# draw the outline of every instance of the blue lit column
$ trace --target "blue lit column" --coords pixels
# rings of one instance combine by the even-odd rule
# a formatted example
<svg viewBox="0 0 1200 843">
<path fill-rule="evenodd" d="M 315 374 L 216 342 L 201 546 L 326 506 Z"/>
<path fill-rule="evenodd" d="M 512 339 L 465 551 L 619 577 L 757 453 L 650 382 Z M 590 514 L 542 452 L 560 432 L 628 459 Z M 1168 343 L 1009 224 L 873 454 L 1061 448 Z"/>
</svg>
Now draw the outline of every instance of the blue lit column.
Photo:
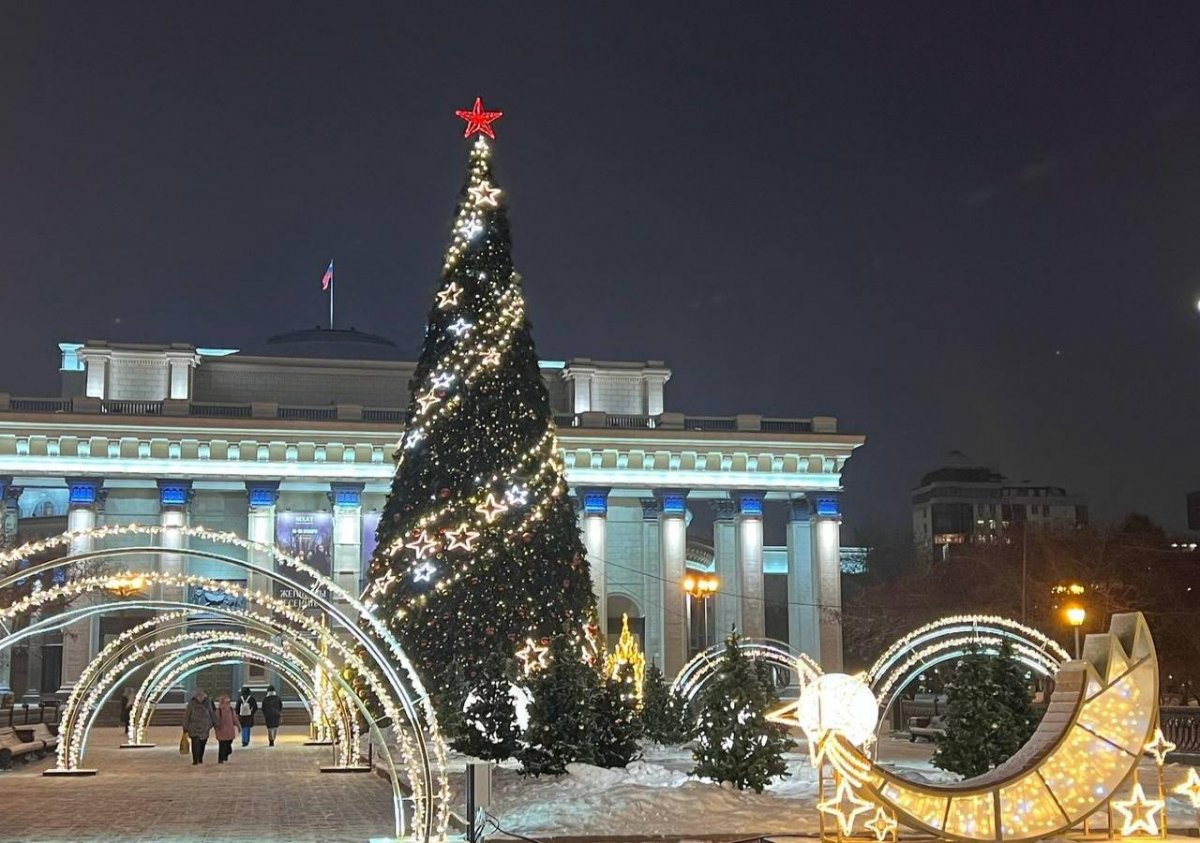
<svg viewBox="0 0 1200 843">
<path fill-rule="evenodd" d="M 71 624 L 63 630 L 62 659 L 62 683 L 56 694 L 64 699 L 68 695 L 84 669 L 97 650 L 99 625 L 97 617 Z M 97 526 L 104 493 L 100 490 L 104 481 L 100 478 L 68 478 L 67 483 L 69 491 L 68 531 L 89 531 Z M 89 536 L 80 536 L 71 541 L 70 550 L 72 554 L 85 553 L 94 549 L 96 540 Z M 85 595 L 77 599 L 76 605 L 85 605 L 95 597 Z"/>
<path fill-rule="evenodd" d="M 18 502 L 22 488 L 12 485 L 12 477 L 0 477 L 0 550 L 9 549 L 16 544 L 19 515 Z M 12 694 L 11 681 L 11 649 L 5 649 L 0 655 L 0 705 L 2 705 L 7 697 Z"/>
<path fill-rule="evenodd" d="M 819 628 L 819 589 L 820 573 L 814 565 L 811 512 L 810 502 L 803 497 L 790 500 L 789 517 L 786 533 L 787 565 L 788 631 L 789 644 L 820 662 L 821 658 Z"/>
<path fill-rule="evenodd" d="M 686 596 L 682 584 L 686 560 L 686 491 L 670 490 L 656 493 L 661 506 L 659 522 L 661 589 L 663 613 L 663 663 L 662 668 L 666 677 L 674 677 L 687 661 Z"/>
<path fill-rule="evenodd" d="M 173 576 L 181 576 L 185 574 L 184 556 L 176 551 L 186 548 L 186 538 L 181 530 L 189 524 L 189 508 L 193 493 L 191 480 L 158 480 L 160 507 L 160 526 L 163 530 L 159 542 L 165 552 L 158 557 L 158 569 L 161 573 Z M 162 585 L 158 588 L 163 600 L 183 600 L 184 591 L 182 587 Z"/>
<path fill-rule="evenodd" d="M 737 516 L 737 501 L 721 499 L 711 502 L 714 513 L 713 536 L 714 560 L 714 570 L 719 582 L 718 592 L 713 600 L 713 631 L 709 634 L 714 642 L 723 642 L 733 628 L 742 629 L 740 590 L 737 556 L 737 530 L 735 520 Z"/>
<path fill-rule="evenodd" d="M 329 495 L 333 508 L 333 539 L 334 543 L 331 578 L 349 593 L 357 595 L 361 592 L 362 554 L 362 504 L 361 497 L 364 487 L 363 483 L 333 483 Z"/>
<path fill-rule="evenodd" d="M 736 565 L 738 574 L 742 621 L 740 630 L 744 637 L 765 638 L 765 615 L 763 565 L 763 492 L 739 492 L 737 496 L 738 510 L 736 533 Z"/>
<path fill-rule="evenodd" d="M 276 508 L 279 492 L 279 481 L 247 481 L 248 510 L 247 535 L 249 541 L 271 547 L 275 546 L 276 526 Z M 269 570 L 274 570 L 274 557 L 268 553 L 251 550 L 248 557 L 249 562 Z M 251 589 L 272 592 L 271 583 L 266 576 L 252 572 L 249 577 L 248 584 Z"/>
<path fill-rule="evenodd" d="M 607 635 L 607 579 L 606 575 L 607 533 L 607 515 L 609 488 L 584 488 L 576 491 L 580 502 L 582 536 L 586 550 L 602 636 Z"/>
<path fill-rule="evenodd" d="M 812 556 L 820 607 L 819 618 L 819 633 L 821 664 L 826 672 L 841 671 L 843 667 L 840 573 L 840 499 L 838 493 L 823 493 L 816 495 L 811 516 L 812 532 Z"/>
</svg>

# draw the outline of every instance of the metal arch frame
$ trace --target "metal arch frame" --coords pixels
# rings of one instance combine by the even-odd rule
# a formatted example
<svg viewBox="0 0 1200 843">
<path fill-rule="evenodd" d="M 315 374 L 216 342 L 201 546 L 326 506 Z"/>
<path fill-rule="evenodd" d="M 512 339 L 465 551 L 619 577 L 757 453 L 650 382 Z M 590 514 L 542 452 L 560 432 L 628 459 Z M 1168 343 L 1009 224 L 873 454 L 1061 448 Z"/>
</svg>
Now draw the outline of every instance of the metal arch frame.
<svg viewBox="0 0 1200 843">
<path fill-rule="evenodd" d="M 773 665 L 796 673 L 802 687 L 821 673 L 820 667 L 808 655 L 793 648 L 785 642 L 767 638 L 745 638 L 738 641 L 738 648 L 752 658 L 761 659 Z M 718 642 L 695 655 L 681 669 L 672 682 L 671 693 L 678 693 L 690 702 L 715 673 L 721 657 L 727 646 L 725 642 Z"/>
<path fill-rule="evenodd" d="M 80 607 L 40 621 L 0 640 L 1 651 L 31 636 L 62 628 L 75 622 L 131 606 L 152 611 L 184 608 L 209 617 L 214 614 L 243 619 L 247 617 L 268 620 L 264 618 L 217 607 L 203 607 L 168 601 L 125 601 Z M 392 788 L 396 837 L 403 836 L 404 823 L 403 802 L 404 798 L 394 760 L 382 733 L 365 704 L 336 670 L 330 676 L 342 689 L 346 696 L 364 716 L 373 737 L 379 739 L 381 746 L 381 755 L 387 767 Z"/>
<path fill-rule="evenodd" d="M 416 817 L 423 839 L 444 837 L 449 820 L 449 787 L 446 775 L 446 754 L 433 707 L 412 664 L 386 626 L 355 597 L 311 567 L 272 546 L 250 542 L 228 533 L 221 533 L 197 527 L 146 527 L 132 525 L 69 532 L 21 546 L 0 556 L 0 568 L 33 553 L 81 539 L 93 539 L 132 534 L 157 535 L 173 532 L 242 547 L 249 551 L 264 553 L 304 574 L 318 585 L 354 608 L 362 621 L 371 627 L 407 674 L 407 685 L 376 643 L 342 612 L 339 607 L 313 588 L 273 570 L 243 559 L 197 549 L 138 546 L 76 552 L 41 563 L 0 579 L 0 589 L 9 586 L 19 578 L 32 576 L 50 569 L 90 560 L 135 555 L 160 556 L 164 554 L 217 560 L 261 575 L 297 590 L 346 629 L 386 678 L 413 728 L 406 734 L 397 729 L 397 735 L 410 734 L 420 762 L 411 779 Z M 203 583 L 263 605 L 261 593 L 206 578 L 165 575 L 149 572 L 139 572 L 150 580 L 181 585 Z M 39 593 L 40 599 L 22 601 L 34 608 L 50 599 L 47 595 L 70 592 L 66 586 L 54 586 Z M 438 768 L 438 792 L 434 794 L 434 774 L 423 729 L 429 729 Z M 400 741 L 401 752 L 407 757 L 414 751 L 407 741 Z M 94 578 L 91 590 L 102 587 L 101 578 Z M 384 702 L 389 702 L 379 688 L 372 687 Z M 371 685 L 373 676 L 368 670 L 363 674 Z M 401 720 L 389 712 L 394 726 Z M 3 614 L 13 614 L 11 605 Z M 438 801 L 435 818 L 434 799 Z"/>
<path fill-rule="evenodd" d="M 177 601 L 124 601 L 90 605 L 67 610 L 34 623 L 0 639 L 0 652 L 34 635 L 60 629 L 78 621 L 131 607 L 153 611 L 190 610 L 211 619 L 214 614 L 243 621 L 250 617 L 269 622 L 265 617 L 219 607 L 201 607 Z M 404 834 L 403 794 L 394 760 L 386 741 L 373 716 L 349 684 L 344 680 L 336 669 L 330 676 L 338 684 L 364 716 L 374 738 L 379 739 L 382 758 L 388 770 L 393 793 L 393 810 L 397 837 Z M 26 604 L 25 610 L 38 607 L 26 599 L 18 602 Z M 46 589 L 38 595 L 53 595 L 55 589 Z M 312 632 L 317 628 L 315 622 L 310 621 Z M 424 812 L 427 826 L 430 812 Z M 6 611 L 10 614 L 15 614 L 10 606 Z M 221 587 L 220 583 L 213 583 L 215 589 Z"/>
<path fill-rule="evenodd" d="M 140 721 L 130 718 L 130 731 L 134 730 L 138 740 L 130 740 L 131 746 L 144 746 L 145 730 L 163 696 L 195 673 L 213 665 L 237 664 L 248 659 L 261 661 L 283 674 L 285 680 L 298 694 L 306 710 L 312 715 L 314 695 L 312 686 L 302 681 L 303 674 L 293 667 L 284 667 L 280 662 L 273 662 L 255 654 L 248 654 L 223 647 L 203 654 L 194 654 L 187 659 L 165 662 L 159 666 L 155 675 L 148 677 L 139 687 L 139 693 L 145 692 L 146 703 L 142 707 Z M 185 661 L 189 662 L 186 668 L 181 667 Z"/>
</svg>

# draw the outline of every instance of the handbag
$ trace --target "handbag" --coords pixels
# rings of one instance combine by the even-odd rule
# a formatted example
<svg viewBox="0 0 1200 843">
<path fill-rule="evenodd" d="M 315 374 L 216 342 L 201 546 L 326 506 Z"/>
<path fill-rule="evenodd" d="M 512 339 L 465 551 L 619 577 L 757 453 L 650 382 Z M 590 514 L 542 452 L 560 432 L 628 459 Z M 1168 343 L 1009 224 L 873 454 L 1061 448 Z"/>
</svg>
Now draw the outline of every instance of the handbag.
<svg viewBox="0 0 1200 843">
<path fill-rule="evenodd" d="M 179 747 L 179 751 L 181 755 L 187 755 L 190 751 L 190 740 L 186 731 L 184 731 L 181 736 Z"/>
</svg>

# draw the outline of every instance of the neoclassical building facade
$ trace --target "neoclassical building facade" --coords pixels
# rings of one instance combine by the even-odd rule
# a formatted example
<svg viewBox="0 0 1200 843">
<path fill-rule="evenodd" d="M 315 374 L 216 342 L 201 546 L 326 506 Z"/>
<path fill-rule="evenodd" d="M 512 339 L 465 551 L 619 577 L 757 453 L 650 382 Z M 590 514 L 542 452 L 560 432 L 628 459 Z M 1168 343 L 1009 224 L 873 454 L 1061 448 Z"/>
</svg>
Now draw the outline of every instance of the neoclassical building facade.
<svg viewBox="0 0 1200 843">
<path fill-rule="evenodd" d="M 202 526 L 289 548 L 351 591 L 359 591 L 390 482 L 415 363 L 402 360 L 388 340 L 347 330 L 311 330 L 276 338 L 259 354 L 172 344 L 62 343 L 61 395 L 50 398 L 15 397 L 0 390 L 0 485 L 4 544 L 74 528 L 138 523 L 171 527 Z M 597 597 L 611 636 L 626 613 L 648 656 L 671 675 L 695 652 L 734 625 L 746 635 L 784 639 L 834 670 L 841 666 L 840 568 L 841 472 L 863 437 L 839 432 L 835 418 L 773 419 L 751 414 L 722 417 L 695 416 L 669 408 L 665 392 L 672 373 L 662 362 L 604 362 L 582 358 L 542 363 Z M 0 661 L 0 690 L 28 699 L 66 692 L 102 644 L 141 619 L 132 613 L 96 621 Z M 246 571 L 211 559 L 159 553 L 141 564 L 245 583 Z M 715 574 L 719 590 L 709 599 L 692 598 L 683 587 L 689 573 Z M 248 667 L 207 681 L 263 683 L 267 677 Z M 203 549 L 204 541 L 176 536 L 177 546 Z M 767 545 L 764 529 L 780 534 L 783 544 Z M 197 592 L 186 599 L 200 603 L 213 596 Z"/>
</svg>

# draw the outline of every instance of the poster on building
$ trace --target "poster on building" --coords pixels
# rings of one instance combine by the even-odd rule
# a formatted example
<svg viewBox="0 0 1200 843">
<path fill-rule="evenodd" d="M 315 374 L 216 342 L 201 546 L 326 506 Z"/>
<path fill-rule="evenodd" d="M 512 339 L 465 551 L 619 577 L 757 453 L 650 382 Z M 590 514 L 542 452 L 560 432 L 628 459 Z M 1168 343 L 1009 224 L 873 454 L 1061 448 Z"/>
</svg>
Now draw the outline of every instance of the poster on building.
<svg viewBox="0 0 1200 843">
<path fill-rule="evenodd" d="M 362 535 L 361 539 L 362 557 L 362 563 L 360 579 L 360 590 L 367 586 L 367 572 L 369 564 L 377 546 L 377 539 L 376 535 L 381 519 L 381 512 L 364 512 L 362 518 Z"/>
<path fill-rule="evenodd" d="M 326 577 L 330 577 L 332 569 L 333 543 L 333 518 L 330 512 L 288 512 L 280 512 L 276 517 L 276 543 L 281 550 L 297 557 L 304 563 Z M 312 600 L 293 588 L 276 582 L 273 587 L 275 596 L 296 608 L 305 609 L 312 607 Z"/>
</svg>

